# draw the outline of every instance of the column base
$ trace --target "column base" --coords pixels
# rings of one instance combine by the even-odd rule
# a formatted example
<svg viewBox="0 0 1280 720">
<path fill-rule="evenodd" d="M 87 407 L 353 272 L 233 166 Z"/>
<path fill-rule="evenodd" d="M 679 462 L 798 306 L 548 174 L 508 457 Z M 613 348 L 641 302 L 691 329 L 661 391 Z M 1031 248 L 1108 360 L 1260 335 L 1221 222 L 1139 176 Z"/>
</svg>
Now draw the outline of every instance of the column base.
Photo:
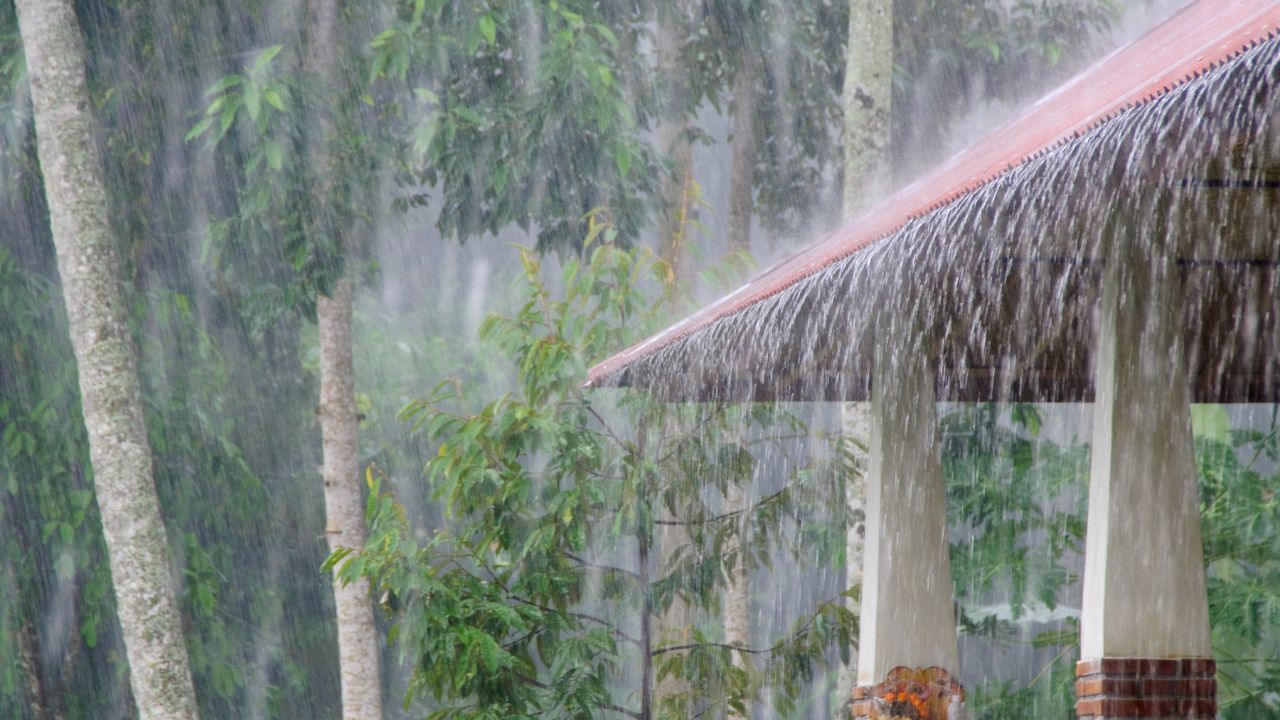
<svg viewBox="0 0 1280 720">
<path fill-rule="evenodd" d="M 890 671 L 884 681 L 874 686 L 860 686 L 853 690 L 852 717 L 874 720 L 958 720 L 965 717 L 963 707 L 964 692 L 962 686 L 942 667 L 912 668 L 901 666 Z"/>
<path fill-rule="evenodd" d="M 1122 718 L 1126 720 L 1213 720 L 1216 716 L 1216 663 L 1210 658 L 1162 659 L 1104 658 L 1078 662 L 1076 668 L 1076 713 L 1079 720 L 1110 720 Z"/>
</svg>

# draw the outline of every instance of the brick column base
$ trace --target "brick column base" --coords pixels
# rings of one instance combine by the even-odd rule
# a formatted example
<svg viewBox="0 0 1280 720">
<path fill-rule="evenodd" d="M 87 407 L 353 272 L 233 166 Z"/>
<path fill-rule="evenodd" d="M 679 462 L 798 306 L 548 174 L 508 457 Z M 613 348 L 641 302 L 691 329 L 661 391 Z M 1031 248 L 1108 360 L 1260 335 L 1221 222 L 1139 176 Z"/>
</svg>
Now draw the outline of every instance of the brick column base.
<svg viewBox="0 0 1280 720">
<path fill-rule="evenodd" d="M 902 666 L 892 669 L 883 683 L 872 687 L 861 686 L 854 689 L 851 716 L 856 719 L 887 720 L 902 718 L 913 720 L 956 720 L 965 717 L 963 706 L 964 692 L 958 681 L 954 680 L 945 669 L 939 667 L 911 668 Z"/>
<path fill-rule="evenodd" d="M 1122 718 L 1126 720 L 1213 720 L 1216 715 L 1216 666 L 1213 660 L 1200 658 L 1178 659 L 1150 659 L 1104 658 L 1099 660 L 1081 661 L 1076 665 L 1076 712 L 1079 720 L 1110 720 Z"/>
</svg>

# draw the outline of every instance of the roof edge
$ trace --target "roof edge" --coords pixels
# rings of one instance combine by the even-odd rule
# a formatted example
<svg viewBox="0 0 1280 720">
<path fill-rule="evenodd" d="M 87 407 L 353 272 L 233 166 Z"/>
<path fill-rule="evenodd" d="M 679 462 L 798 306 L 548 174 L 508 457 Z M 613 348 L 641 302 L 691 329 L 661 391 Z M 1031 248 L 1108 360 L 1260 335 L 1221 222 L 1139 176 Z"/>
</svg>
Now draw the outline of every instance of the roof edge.
<svg viewBox="0 0 1280 720">
<path fill-rule="evenodd" d="M 629 367 L 731 315 L 771 298 L 806 278 L 900 233 L 907 225 L 935 213 L 988 186 L 1017 169 L 1075 142 L 1122 116 L 1160 100 L 1176 90 L 1232 62 L 1263 43 L 1275 41 L 1280 30 L 1280 0 L 1272 0 L 1256 5 L 1251 0 L 1197 0 L 1129 45 L 1119 49 L 1058 87 L 1012 120 L 918 180 L 897 191 L 871 211 L 770 268 L 727 295 L 651 337 L 592 366 L 584 386 L 588 388 L 621 385 L 617 377 Z M 1174 57 L 1136 88 L 1107 99 L 1064 128 L 1052 133 L 1032 150 L 1017 147 L 996 162 L 987 161 L 977 175 L 950 177 L 956 170 L 968 170 L 966 161 L 983 162 L 985 153 L 1006 132 L 1036 125 L 1051 105 L 1072 98 L 1072 93 L 1090 85 L 1094 79 L 1111 74 L 1110 65 L 1148 51 L 1147 45 L 1164 45 L 1166 33 L 1204 31 L 1204 19 L 1217 19 L 1227 14 L 1226 26 L 1216 33 L 1206 32 L 1200 44 L 1189 42 L 1193 57 Z M 950 189 L 934 190 L 933 184 L 946 184 Z"/>
</svg>

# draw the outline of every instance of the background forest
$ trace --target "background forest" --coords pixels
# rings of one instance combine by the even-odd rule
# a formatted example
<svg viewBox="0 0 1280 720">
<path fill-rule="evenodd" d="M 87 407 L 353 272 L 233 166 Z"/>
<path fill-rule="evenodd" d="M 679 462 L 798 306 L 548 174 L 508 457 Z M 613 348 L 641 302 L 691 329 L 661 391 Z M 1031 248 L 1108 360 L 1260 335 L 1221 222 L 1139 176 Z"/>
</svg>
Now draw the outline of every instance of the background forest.
<svg viewBox="0 0 1280 720">
<path fill-rule="evenodd" d="M 860 521 L 845 484 L 860 471 L 859 439 L 841 434 L 840 408 L 817 406 L 671 406 L 637 394 L 580 389 L 587 367 L 732 287 L 760 263 L 796 249 L 1001 121 L 1012 110 L 1164 15 L 1174 3 L 1097 0 L 382 0 L 75 0 L 74 27 L 83 43 L 87 98 L 119 270 L 182 636 L 201 718 L 439 717 L 842 717 L 856 626 L 846 530 Z M 77 372 L 40 158 L 20 1 L 0 0 L 0 718 L 139 718 L 104 538 Z M 1088 460 L 1086 407 L 993 405 L 943 407 L 943 457 L 969 711 L 972 718 L 1070 717 Z M 1280 461 L 1276 407 L 1209 407 L 1194 413 L 1222 717 L 1259 719 L 1280 713 Z M 374 659 L 354 675 L 338 628 L 362 605 L 372 626 L 351 625 Z M 342 705 L 361 691 L 382 709 L 361 715 Z M 335 483 L 364 493 L 335 499 Z M 345 376 L 351 407 L 338 405 Z"/>
</svg>

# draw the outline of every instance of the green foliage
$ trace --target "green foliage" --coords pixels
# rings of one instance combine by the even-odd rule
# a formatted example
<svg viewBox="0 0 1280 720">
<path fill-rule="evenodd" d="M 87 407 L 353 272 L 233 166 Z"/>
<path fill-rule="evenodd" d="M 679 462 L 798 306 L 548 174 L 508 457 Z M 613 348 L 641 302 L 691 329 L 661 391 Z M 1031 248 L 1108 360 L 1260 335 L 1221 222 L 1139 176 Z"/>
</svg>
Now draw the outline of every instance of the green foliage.
<svg viewBox="0 0 1280 720">
<path fill-rule="evenodd" d="M 338 193 L 316 192 L 331 187 L 336 170 L 350 168 L 356 158 L 341 154 L 338 141 L 328 145 L 314 138 L 325 117 L 341 113 L 324 101 L 322 86 L 303 77 L 296 52 L 280 58 L 285 46 L 276 44 L 259 51 L 240 71 L 223 76 L 204 92 L 208 102 L 203 118 L 185 135 L 188 141 L 205 138 L 208 151 L 220 151 L 218 161 L 227 164 L 238 180 L 230 213 L 210 224 L 202 259 L 221 274 L 222 286 L 240 296 L 256 325 L 263 328 L 291 313 L 313 314 L 316 295 L 326 291 L 346 266 L 345 244 L 335 228 L 349 226 L 355 198 L 343 203 Z M 234 130 L 236 142 L 226 142 Z M 282 253 L 287 262 L 277 261 Z"/>
<path fill-rule="evenodd" d="M 1075 695 L 1074 691 L 1075 671 L 1075 643 L 1068 643 L 1055 660 L 1042 668 L 1035 678 L 1024 686 L 1008 681 L 989 682 L 973 688 L 966 702 L 970 717 L 976 720 L 1002 720 L 1006 718 L 1074 718 Z"/>
<path fill-rule="evenodd" d="M 244 75 L 238 74 L 227 75 L 211 86 L 205 93 L 211 100 L 204 117 L 186 136 L 187 141 L 207 136 L 210 149 L 224 139 L 239 117 L 244 118 L 260 141 L 255 143 L 245 165 L 246 173 L 252 174 L 265 163 L 267 169 L 278 172 L 283 171 L 284 153 L 280 142 L 273 137 L 282 134 L 278 127 L 287 120 L 286 102 L 290 95 L 289 86 L 275 73 L 272 62 L 283 49 L 283 45 L 274 45 L 260 52 Z"/>
<path fill-rule="evenodd" d="M 1021 101 L 1030 93 L 1041 92 L 1091 56 L 1096 37 L 1119 18 L 1120 4 L 1113 0 L 894 0 L 895 64 L 892 131 L 895 154 L 909 166 L 933 163 L 933 148 L 948 137 L 948 119 L 959 117 L 988 101 Z"/>
<path fill-rule="evenodd" d="M 964 540 L 952 544 L 952 563 L 956 578 L 958 601 L 979 600 L 999 589 L 1009 606 L 1009 621 L 1020 621 L 1030 605 L 1054 610 L 1064 587 L 1073 580 L 1062 567 L 1065 556 L 1082 551 L 1084 535 L 1083 496 L 1079 483 L 1088 473 L 1088 448 L 1083 446 L 1060 448 L 1054 443 L 1037 439 L 1041 422 L 1038 410 L 1032 405 L 1012 405 L 1006 417 L 998 404 L 978 404 L 943 417 L 943 469 L 947 480 L 949 524 L 964 529 Z M 1008 631 L 1008 624 L 972 617 L 962 612 L 959 621 L 970 630 L 998 634 Z"/>
<path fill-rule="evenodd" d="M 18 718 L 27 716 L 26 694 L 33 680 L 39 679 L 41 657 L 28 654 L 39 647 L 45 612 L 61 604 L 70 612 L 62 618 L 70 625 L 63 652 L 68 673 L 75 673 L 87 692 L 106 689 L 74 664 L 74 659 L 112 635 L 113 606 L 106 557 L 93 496 L 85 433 L 81 422 L 77 378 L 56 286 L 23 270 L 4 246 L 0 246 L 0 307 L 5 307 L 5 321 L 0 324 L 0 529 L 5 540 L 0 549 L 0 656 L 16 660 L 0 664 L 0 715 Z M 80 698 L 49 696 L 39 700 L 74 718 Z"/>
<path fill-rule="evenodd" d="M 672 406 L 638 393 L 601 397 L 582 389 L 589 360 L 627 343 L 661 322 L 661 304 L 651 302 L 642 288 L 661 287 L 665 266 L 645 250 L 626 251 L 613 244 L 614 231 L 590 219 L 585 258 L 565 261 L 562 298 L 550 290 L 537 255 L 524 250 L 526 301 L 513 316 L 491 316 L 482 329 L 484 340 L 515 362 L 519 389 L 466 413 L 472 402 L 461 383 L 445 383 L 429 398 L 409 404 L 404 415 L 439 446 L 425 472 L 451 519 L 428 537 L 413 530 L 395 497 L 371 474 L 370 537 L 363 552 L 331 556 L 346 579 L 367 575 L 394 621 L 392 635 L 414 666 L 410 695 L 444 704 L 432 717 L 598 717 L 613 712 L 647 718 L 683 716 L 685 710 L 739 707 L 758 690 L 764 676 L 776 682 L 778 709 L 785 713 L 825 652 L 851 640 L 855 621 L 840 602 L 826 603 L 788 635 L 766 648 L 730 647 L 717 640 L 718 629 L 691 628 L 679 637 L 658 630 L 673 602 L 713 612 L 728 574 L 735 565 L 768 566 L 779 529 L 834 492 L 811 472 L 796 472 L 791 483 L 744 509 L 726 512 L 707 487 L 723 492 L 750 481 L 756 468 L 756 435 L 776 444 L 779 430 L 803 431 L 798 420 L 771 406 Z M 654 697 L 657 680 L 676 677 L 682 690 Z M 732 663 L 735 654 L 763 662 Z"/>
<path fill-rule="evenodd" d="M 1273 469 L 1280 458 L 1277 443 L 1276 409 L 1273 405 L 1270 427 L 1263 430 L 1234 430 L 1228 440 L 1212 436 L 1197 437 L 1196 457 L 1200 475 L 1203 528 L 1215 656 L 1218 662 L 1220 715 L 1230 720 L 1271 716 L 1280 711 L 1280 700 L 1273 691 L 1280 686 L 1280 557 L 1280 474 Z M 1266 474 L 1261 467 L 1273 468 Z"/>
<path fill-rule="evenodd" d="M 536 228 L 539 250 L 577 248 L 587 231 L 583 216 L 604 207 L 624 242 L 635 239 L 647 220 L 660 169 L 653 151 L 641 138 L 648 122 L 643 99 L 634 103 L 631 97 L 651 71 L 638 49 L 645 31 L 637 11 L 629 5 L 570 0 L 537 4 L 516 0 L 477 3 L 454 0 L 404 0 L 398 3 L 396 19 L 373 40 L 372 77 L 413 89 L 414 101 L 403 106 L 406 182 L 410 189 L 401 206 L 425 206 L 434 202 L 432 192 L 418 190 L 424 184 L 439 193 L 442 205 L 436 224 L 445 236 L 462 241 L 515 224 L 529 232 Z"/>
<path fill-rule="evenodd" d="M 1032 404 L 1001 405 L 988 403 L 967 406 L 943 416 L 941 457 L 947 488 L 949 526 L 960 530 L 950 546 L 960 632 L 982 638 L 1008 651 L 1030 653 L 1043 648 L 1059 651 L 1026 685 L 997 681 L 973 686 L 967 703 L 971 716 L 979 719 L 1017 717 L 1068 717 L 1074 705 L 1073 687 L 1078 628 L 1070 618 L 1055 630 L 1042 631 L 1026 642 L 1020 628 L 1031 616 L 1055 610 L 1079 579 L 1067 571 L 1068 561 L 1077 560 L 1083 549 L 1085 527 L 1084 482 L 1090 466 L 1087 445 L 1060 446 L 1041 437 L 1042 411 Z"/>
<path fill-rule="evenodd" d="M 331 627 L 316 623 L 309 609 L 321 604 L 317 574 L 292 571 L 296 563 L 314 572 L 323 557 L 320 527 L 306 516 L 319 500 L 299 490 L 312 481 L 313 451 L 305 440 L 315 396 L 292 356 L 296 330 L 289 322 L 262 321 L 255 338 L 246 330 L 255 322 L 234 303 L 234 293 L 215 294 L 198 274 L 197 245 L 185 241 L 199 216 L 188 203 L 218 210 L 225 186 L 210 182 L 184 154 L 174 100 L 198 93 L 191 69 L 205 61 L 226 62 L 228 34 L 205 34 L 209 3 L 116 0 L 80 5 L 90 60 L 88 70 L 93 110 L 102 131 L 111 220 L 121 240 L 131 324 L 140 353 L 145 409 L 158 486 L 180 589 L 184 626 L 202 713 L 219 717 L 241 716 L 258 703 L 272 716 L 325 713 L 337 701 L 327 661 L 334 645 Z M 12 682 L 0 682 L 0 717 L 28 718 L 32 700 L 59 717 L 88 718 L 116 712 L 128 690 L 97 521 L 77 398 L 75 367 L 60 310 L 51 244 L 45 231 L 29 124 L 22 144 L 2 144 L 21 192 L 2 194 L 5 266 L 0 283 L 6 310 L 0 323 L 0 400 L 15 409 L 1 424 L 25 445 L 30 434 L 36 456 L 17 467 L 17 495 L 7 496 L 0 554 L 16 553 L 0 572 L 0 656 Z M 266 83 L 276 76 L 276 64 L 263 61 L 243 76 Z M 252 258 L 262 276 L 286 274 L 262 255 Z M 62 658 L 61 664 L 23 663 L 23 653 Z M 5 32 L 9 3 L 0 3 L 0 36 Z M 280 109 L 266 97 L 260 109 L 271 109 L 274 129 Z M 51 631 L 65 619 L 72 630 L 68 638 Z M 252 12 L 254 3 L 237 3 L 236 11 Z M 7 533 L 22 527 L 15 547 Z"/>
<path fill-rule="evenodd" d="M 0 3 L 0 163 L 20 161 L 21 155 L 12 151 L 25 146 L 30 116 L 26 101 L 26 61 L 18 31 L 15 11 L 11 2 Z"/>
<path fill-rule="evenodd" d="M 681 67 L 688 74 L 686 90 L 676 112 L 692 120 L 701 102 L 728 112 L 737 73 L 742 72 L 744 55 L 761 59 L 752 81 L 755 134 L 754 169 L 757 217 L 772 236 L 814 232 L 836 219 L 830 208 L 839 208 L 838 196 L 820 192 L 825 187 L 835 192 L 829 179 L 842 160 L 841 97 L 845 65 L 849 3 L 824 0 L 716 0 L 703 3 L 689 3 L 695 12 L 676 25 L 681 34 L 680 53 Z M 708 139 L 695 130 L 693 135 Z"/>
<path fill-rule="evenodd" d="M 952 545 L 952 560 L 962 633 L 984 636 L 1010 649 L 1022 642 L 1016 624 L 1037 609 L 1052 610 L 1078 581 L 1065 570 L 1082 552 L 1089 448 L 1082 446 L 1061 447 L 1038 437 L 1039 413 L 1034 406 L 1012 405 L 1005 416 L 998 405 L 978 405 L 944 416 L 943 466 L 947 477 L 949 522 L 965 539 Z M 1197 421 L 1196 458 L 1201 494 L 1202 526 L 1215 657 L 1218 661 L 1220 716 L 1244 719 L 1270 716 L 1277 711 L 1274 689 L 1280 676 L 1280 575 L 1280 474 L 1262 472 L 1279 460 L 1274 407 L 1270 428 L 1228 431 L 1226 412 L 1216 405 L 1192 408 Z M 1055 656 L 1028 683 L 990 682 L 973 688 L 968 705 L 973 718 L 1068 717 L 1073 705 L 1073 663 L 1078 651 L 1078 624 L 1072 619 L 1033 637 L 1022 651 L 1057 649 Z M 970 609 L 997 598 L 1007 604 L 1007 612 L 977 616 Z"/>
</svg>

